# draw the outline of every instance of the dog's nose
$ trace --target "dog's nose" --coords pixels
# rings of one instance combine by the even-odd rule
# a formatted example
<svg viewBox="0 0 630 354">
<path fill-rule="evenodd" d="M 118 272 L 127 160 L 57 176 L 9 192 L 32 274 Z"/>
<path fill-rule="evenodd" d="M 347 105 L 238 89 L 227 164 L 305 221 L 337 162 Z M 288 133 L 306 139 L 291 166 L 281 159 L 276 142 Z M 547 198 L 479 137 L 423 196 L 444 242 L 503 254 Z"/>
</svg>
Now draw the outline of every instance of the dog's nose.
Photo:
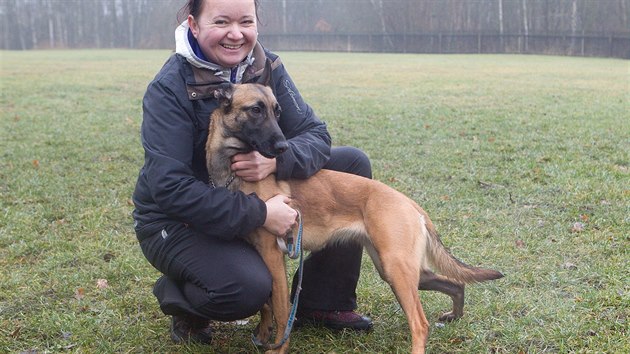
<svg viewBox="0 0 630 354">
<path fill-rule="evenodd" d="M 274 144 L 274 149 L 277 154 L 281 154 L 282 153 L 288 149 L 288 143 L 285 141 L 279 141 Z"/>
</svg>

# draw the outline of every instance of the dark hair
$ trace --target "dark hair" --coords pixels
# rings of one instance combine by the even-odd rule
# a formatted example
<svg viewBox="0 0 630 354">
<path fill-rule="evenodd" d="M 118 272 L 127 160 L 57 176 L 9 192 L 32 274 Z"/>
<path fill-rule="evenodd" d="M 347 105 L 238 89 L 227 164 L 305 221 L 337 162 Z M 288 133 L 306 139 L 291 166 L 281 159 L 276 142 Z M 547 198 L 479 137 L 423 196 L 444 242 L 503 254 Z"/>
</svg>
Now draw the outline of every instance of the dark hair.
<svg viewBox="0 0 630 354">
<path fill-rule="evenodd" d="M 186 19 L 190 14 L 196 19 L 200 14 L 205 0 L 188 0 L 186 4 L 178 11 L 177 16 L 178 23 L 180 23 Z M 259 22 L 258 12 L 259 6 L 259 0 L 254 0 L 255 9 L 256 13 L 256 18 Z"/>
</svg>

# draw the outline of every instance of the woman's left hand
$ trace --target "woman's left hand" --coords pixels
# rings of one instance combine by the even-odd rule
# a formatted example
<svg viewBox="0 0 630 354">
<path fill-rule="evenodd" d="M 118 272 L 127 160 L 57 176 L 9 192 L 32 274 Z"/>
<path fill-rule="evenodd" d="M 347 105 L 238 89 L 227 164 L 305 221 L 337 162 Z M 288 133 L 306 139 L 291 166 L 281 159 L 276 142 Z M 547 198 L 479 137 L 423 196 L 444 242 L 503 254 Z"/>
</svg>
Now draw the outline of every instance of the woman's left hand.
<svg viewBox="0 0 630 354">
<path fill-rule="evenodd" d="M 276 172 L 276 158 L 266 158 L 256 151 L 244 154 L 238 154 L 233 157 L 232 160 L 231 170 L 239 177 L 248 182 L 256 182 L 265 178 L 269 175 Z"/>
</svg>

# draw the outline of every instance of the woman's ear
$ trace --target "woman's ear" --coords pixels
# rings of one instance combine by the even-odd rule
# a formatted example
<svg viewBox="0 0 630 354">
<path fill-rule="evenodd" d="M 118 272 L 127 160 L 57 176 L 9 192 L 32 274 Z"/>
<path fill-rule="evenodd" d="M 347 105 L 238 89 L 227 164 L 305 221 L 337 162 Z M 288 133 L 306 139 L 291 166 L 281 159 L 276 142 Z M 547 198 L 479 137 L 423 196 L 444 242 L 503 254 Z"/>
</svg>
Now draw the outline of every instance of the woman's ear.
<svg viewBox="0 0 630 354">
<path fill-rule="evenodd" d="M 199 27 L 197 22 L 193 16 L 191 15 L 189 15 L 187 19 L 188 25 L 194 37 L 197 38 L 199 31 Z"/>
</svg>

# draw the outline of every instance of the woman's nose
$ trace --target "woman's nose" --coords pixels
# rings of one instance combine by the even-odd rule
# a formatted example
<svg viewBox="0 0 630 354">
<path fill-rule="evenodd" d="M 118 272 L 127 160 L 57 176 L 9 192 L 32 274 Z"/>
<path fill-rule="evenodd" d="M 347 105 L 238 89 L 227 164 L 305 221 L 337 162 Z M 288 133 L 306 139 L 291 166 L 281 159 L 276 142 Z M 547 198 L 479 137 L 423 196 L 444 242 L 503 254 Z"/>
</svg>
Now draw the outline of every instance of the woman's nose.
<svg viewBox="0 0 630 354">
<path fill-rule="evenodd" d="M 227 36 L 231 39 L 240 39 L 244 37 L 240 25 L 237 23 L 230 25 L 230 27 Z"/>
</svg>

